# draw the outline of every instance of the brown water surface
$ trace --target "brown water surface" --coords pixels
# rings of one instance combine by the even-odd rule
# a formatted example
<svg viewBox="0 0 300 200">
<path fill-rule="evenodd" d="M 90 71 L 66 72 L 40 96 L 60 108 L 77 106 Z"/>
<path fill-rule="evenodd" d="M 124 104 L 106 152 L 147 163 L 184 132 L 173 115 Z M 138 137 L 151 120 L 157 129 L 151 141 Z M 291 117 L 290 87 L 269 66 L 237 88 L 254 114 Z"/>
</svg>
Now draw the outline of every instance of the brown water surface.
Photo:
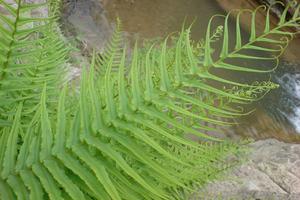
<svg viewBox="0 0 300 200">
<path fill-rule="evenodd" d="M 108 16 L 111 21 L 115 20 L 117 16 L 121 19 L 123 27 L 125 31 L 143 38 L 152 38 L 165 36 L 170 33 L 179 31 L 181 28 L 185 18 L 187 19 L 187 24 L 189 24 L 194 20 L 196 20 L 194 25 L 192 34 L 195 39 L 201 39 L 205 34 L 208 19 L 215 14 L 221 14 L 225 12 L 219 7 L 218 3 L 212 0 L 108 0 L 105 4 L 105 8 L 107 11 Z"/>
</svg>

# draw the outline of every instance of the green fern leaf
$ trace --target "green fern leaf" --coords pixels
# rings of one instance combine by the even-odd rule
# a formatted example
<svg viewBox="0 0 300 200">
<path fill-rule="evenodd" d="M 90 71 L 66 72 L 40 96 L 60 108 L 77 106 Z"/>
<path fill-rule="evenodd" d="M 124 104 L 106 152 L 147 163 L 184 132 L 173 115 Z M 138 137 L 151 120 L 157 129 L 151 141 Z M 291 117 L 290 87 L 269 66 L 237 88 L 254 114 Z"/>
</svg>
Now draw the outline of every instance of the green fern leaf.
<svg viewBox="0 0 300 200">
<path fill-rule="evenodd" d="M 270 82 L 241 82 L 220 76 L 214 73 L 215 69 L 228 70 L 233 73 L 240 71 L 248 73 L 265 73 L 273 70 L 234 64 L 230 60 L 236 59 L 249 60 L 272 60 L 276 62 L 294 33 L 282 28 L 287 27 L 300 27 L 297 23 L 300 19 L 298 11 L 291 19 L 285 20 L 285 10 L 277 27 L 270 29 L 268 12 L 265 32 L 260 35 L 255 29 L 255 17 L 257 10 L 252 12 L 251 32 L 247 44 L 242 42 L 239 18 L 244 10 L 238 11 L 234 50 L 230 45 L 228 19 L 232 13 L 221 17 L 225 18 L 223 36 L 219 28 L 214 33 L 210 30 L 214 18 L 210 19 L 205 42 L 194 44 L 190 38 L 190 28 L 183 30 L 173 41 L 168 36 L 164 41 L 151 44 L 149 48 L 140 49 L 136 43 L 132 57 L 128 58 L 126 47 L 120 49 L 119 36 L 114 36 L 111 44 L 102 60 L 94 53 L 90 69 L 83 71 L 79 94 L 70 92 L 66 84 L 58 96 L 55 90 L 63 84 L 63 66 L 66 60 L 68 50 L 57 31 L 56 19 L 59 1 L 54 1 L 50 5 L 50 17 L 42 18 L 30 17 L 25 13 L 44 6 L 44 4 L 27 4 L 19 0 L 14 7 L 1 0 L 0 4 L 11 16 L 0 15 L 1 24 L 0 33 L 5 39 L 0 44 L 1 55 L 0 60 L 0 102 L 5 99 L 8 103 L 1 103 L 1 118 L 6 127 L 0 127 L 0 199 L 66 199 L 141 200 L 177 199 L 214 178 L 237 163 L 226 163 L 227 156 L 233 153 L 239 153 L 242 147 L 239 143 L 229 142 L 207 135 L 206 131 L 217 131 L 216 126 L 228 126 L 232 124 L 232 119 L 250 113 L 237 107 L 260 99 L 277 85 Z M 244 52 L 245 49 L 273 53 L 267 57 L 261 57 Z M 199 137 L 200 143 L 187 138 L 187 133 Z M 222 46 L 218 52 L 213 50 L 218 41 Z M 268 37 L 271 35 L 282 36 L 285 40 Z M 223 90 L 210 82 L 222 83 Z M 258 42 L 273 44 L 266 47 Z M 102 72 L 98 73 L 99 61 Z M 23 25 L 34 24 L 31 28 Z M 170 40 L 173 45 L 166 45 Z"/>
<path fill-rule="evenodd" d="M 27 3 L 24 1 L 19 0 L 14 2 L 14 5 L 1 1 L 1 5 L 4 11 L 0 13 L 0 19 L 1 29 L 0 34 L 2 38 L 0 44 L 1 49 L 0 64 L 0 101 L 1 107 L 6 112 L 1 112 L 0 119 L 7 123 L 9 111 L 15 103 L 23 102 L 24 109 L 23 116 L 33 112 L 32 108 L 39 102 L 39 94 L 43 89 L 44 84 L 47 83 L 47 92 L 49 96 L 56 95 L 56 90 L 62 83 L 65 71 L 64 67 L 67 57 L 68 49 L 59 36 L 59 32 L 55 21 L 53 15 L 45 16 L 34 16 L 33 12 L 37 10 L 47 8 L 47 4 L 43 3 Z"/>
</svg>

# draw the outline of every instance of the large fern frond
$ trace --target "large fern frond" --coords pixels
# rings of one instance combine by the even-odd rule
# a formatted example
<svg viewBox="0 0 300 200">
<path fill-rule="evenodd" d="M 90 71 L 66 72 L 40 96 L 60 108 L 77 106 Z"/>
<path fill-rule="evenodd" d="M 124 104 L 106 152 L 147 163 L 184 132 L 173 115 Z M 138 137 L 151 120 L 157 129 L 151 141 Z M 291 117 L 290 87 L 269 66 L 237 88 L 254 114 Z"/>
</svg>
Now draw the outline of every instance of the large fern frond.
<svg viewBox="0 0 300 200">
<path fill-rule="evenodd" d="M 39 99 L 32 115 L 24 120 L 23 113 L 27 112 L 26 101 L 14 101 L 9 108 L 12 114 L 7 114 L 7 110 L 4 106 L 5 115 L 11 124 L 0 129 L 0 194 L 2 199 L 101 199 L 105 200 L 176 199 L 181 191 L 188 192 L 214 178 L 228 167 L 224 162 L 228 154 L 239 152 L 239 145 L 222 141 L 205 134 L 205 130 L 215 130 L 209 124 L 224 125 L 232 124 L 230 119 L 247 113 L 238 106 L 257 100 L 276 85 L 269 82 L 264 82 L 252 84 L 218 76 L 214 69 L 260 73 L 272 70 L 253 68 L 239 64 L 230 64 L 229 59 L 240 58 L 260 61 L 266 59 L 276 60 L 283 50 L 293 32 L 281 29 L 289 26 L 298 27 L 299 12 L 292 19 L 282 20 L 276 28 L 269 28 L 260 36 L 256 35 L 254 25 L 249 41 L 245 44 L 237 34 L 237 47 L 230 53 L 228 31 L 228 15 L 225 19 L 222 47 L 219 52 L 211 45 L 216 41 L 210 32 L 212 20 L 210 21 L 205 42 L 196 44 L 191 41 L 189 36 L 190 28 L 183 30 L 173 42 L 174 45 L 168 46 L 168 38 L 142 51 L 136 45 L 129 59 L 124 47 L 120 57 L 115 50 L 110 51 L 104 66 L 105 72 L 95 76 L 95 54 L 89 71 L 83 70 L 79 96 L 68 91 L 66 85 L 57 101 L 53 97 L 50 83 L 40 85 L 29 93 L 22 93 L 26 99 L 30 93 Z M 270 52 L 269 57 L 259 57 L 243 53 L 242 50 L 249 49 Z M 186 134 L 190 134 L 200 137 L 201 143 L 190 140 Z M 286 40 L 268 38 L 270 34 L 283 35 Z M 253 43 L 264 42 L 275 44 L 276 46 L 265 47 Z M 5 95 L 20 95 L 20 92 L 11 93 L 1 88 Z M 228 89 L 216 87 L 215 82 L 225 84 Z M 44 35 L 38 35 L 37 41 L 43 41 Z M 60 71 L 55 68 L 52 72 L 58 76 Z M 23 68 L 26 71 L 31 69 L 30 65 Z M 25 72 L 18 76 L 24 79 Z M 15 39 L 16 44 L 24 42 Z M 241 30 L 237 24 L 237 33 Z M 254 16 L 256 11 L 251 12 Z M 113 69 L 117 69 L 117 74 Z"/>
<path fill-rule="evenodd" d="M 236 145 L 223 143 L 218 145 L 207 144 L 200 146 L 195 143 L 185 139 L 180 135 L 174 134 L 154 123 L 141 114 L 135 116 L 134 112 L 131 116 L 136 118 L 137 122 L 120 119 L 116 119 L 108 123 L 105 118 L 109 115 L 106 110 L 101 109 L 101 94 L 98 89 L 98 85 L 94 83 L 94 76 L 93 71 L 88 75 L 83 75 L 79 101 L 75 110 L 69 111 L 67 105 L 66 89 L 61 94 L 57 111 L 56 125 L 50 126 L 55 118 L 50 118 L 46 104 L 46 87 L 43 92 L 38 110 L 26 130 L 22 144 L 18 145 L 20 137 L 22 103 L 16 109 L 16 113 L 11 130 L 2 133 L 1 144 L 2 150 L 1 163 L 5 163 L 1 167 L 1 194 L 3 198 L 10 199 L 69 199 L 86 199 L 90 198 L 101 199 L 170 199 L 167 189 L 176 191 L 177 187 L 189 188 L 190 181 L 204 181 L 217 175 L 225 166 L 219 166 L 218 159 L 225 157 L 226 153 L 236 151 Z"/>
<path fill-rule="evenodd" d="M 0 105 L 4 112 L 1 112 L 0 119 L 6 120 L 11 111 L 13 105 L 23 102 L 25 111 L 24 114 L 31 112 L 34 107 L 39 101 L 39 95 L 46 82 L 49 95 L 57 92 L 57 88 L 61 85 L 64 75 L 64 70 L 63 65 L 65 64 L 67 52 L 68 51 L 63 41 L 60 39 L 59 34 L 54 16 L 41 11 L 43 9 L 47 9 L 47 3 L 26 3 L 26 1 L 16 0 L 9 3 L 5 1 L 1 1 L 2 12 L 0 14 L 0 32 L 1 38 L 0 45 L 1 49 L 0 64 Z M 44 15 L 37 16 L 32 13 L 44 13 Z"/>
</svg>

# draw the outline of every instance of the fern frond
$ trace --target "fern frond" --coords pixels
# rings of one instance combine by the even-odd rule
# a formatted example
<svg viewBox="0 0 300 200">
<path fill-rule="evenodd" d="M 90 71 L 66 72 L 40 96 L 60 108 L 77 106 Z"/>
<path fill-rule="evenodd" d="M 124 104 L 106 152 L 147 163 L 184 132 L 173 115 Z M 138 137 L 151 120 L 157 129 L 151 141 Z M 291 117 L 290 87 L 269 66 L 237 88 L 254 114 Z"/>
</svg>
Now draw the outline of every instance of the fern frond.
<svg viewBox="0 0 300 200">
<path fill-rule="evenodd" d="M 216 161 L 227 153 L 236 151 L 236 146 L 223 144 L 217 145 L 208 145 L 199 146 L 195 143 L 173 134 L 167 130 L 153 124 L 153 131 L 134 122 L 126 122 L 121 119 L 114 119 L 111 127 L 105 119 L 109 115 L 105 110 L 99 109 L 99 105 L 90 103 L 100 99 L 99 85 L 95 85 L 94 72 L 90 71 L 89 75 L 85 74 L 82 81 L 81 94 L 76 110 L 67 111 L 66 96 L 66 89 L 61 93 L 56 117 L 50 116 L 46 103 L 47 96 L 45 87 L 35 116 L 27 129 L 25 139 L 19 148 L 20 150 L 18 156 L 16 151 L 18 143 L 20 120 L 22 105 L 19 106 L 11 131 L 7 139 L 1 137 L 1 145 L 5 140 L 10 141 L 4 149 L 5 154 L 1 176 L 2 189 L 8 188 L 1 197 L 9 196 L 11 190 L 13 198 L 38 199 L 63 199 L 64 197 L 74 199 L 86 199 L 90 198 L 101 199 L 171 199 L 166 189 L 179 187 L 188 188 L 189 181 L 207 180 L 211 175 L 216 175 L 221 168 Z M 51 125 L 52 117 L 57 119 L 56 127 Z M 140 120 L 147 125 L 153 122 L 143 120 L 142 114 Z M 164 135 L 166 137 L 161 137 L 160 131 Z M 219 152 L 220 147 L 225 148 Z"/>
<path fill-rule="evenodd" d="M 290 19 L 286 19 L 286 14 L 292 4 L 288 4 L 283 12 L 279 21 L 276 27 L 271 28 L 270 21 L 270 7 L 260 6 L 255 11 L 243 10 L 238 10 L 230 12 L 227 16 L 215 16 L 225 18 L 224 27 L 223 43 L 221 50 L 218 54 L 216 59 L 211 58 L 216 54 L 212 52 L 212 40 L 210 39 L 212 22 L 214 18 L 211 18 L 207 31 L 205 45 L 205 51 L 203 64 L 206 70 L 205 78 L 228 84 L 240 86 L 247 86 L 242 83 L 227 80 L 210 73 L 215 69 L 227 70 L 234 72 L 236 71 L 250 73 L 268 73 L 277 68 L 279 58 L 291 40 L 294 36 L 295 32 L 293 29 L 299 27 L 299 13 L 296 11 Z M 251 29 L 249 39 L 243 38 L 239 20 L 241 15 L 245 13 L 251 13 Z M 264 33 L 256 33 L 256 16 L 259 9 L 263 9 L 267 11 Z M 237 13 L 235 33 L 231 33 L 228 27 L 229 19 L 234 12 Z M 242 59 L 246 63 L 255 63 L 254 66 L 244 66 L 240 64 L 233 64 L 233 62 L 238 59 Z M 266 69 L 262 69 L 261 65 L 270 65 L 270 61 L 274 63 L 272 68 Z M 236 34 L 233 41 L 229 36 L 230 34 Z M 230 49 L 229 43 L 234 43 L 234 48 Z M 256 66 L 259 62 L 260 66 Z M 246 42 L 242 42 L 244 39 Z"/>
<path fill-rule="evenodd" d="M 12 105 L 18 104 L 20 102 L 24 102 L 24 108 L 27 109 L 24 114 L 28 113 L 39 100 L 39 94 L 46 82 L 48 86 L 47 89 L 49 94 L 55 94 L 57 89 L 62 83 L 65 69 L 63 67 L 66 61 L 68 49 L 60 37 L 54 18 L 46 16 L 35 16 L 31 13 L 40 9 L 47 9 L 47 4 L 43 3 L 26 3 L 25 1 L 17 0 L 14 5 L 1 0 L 1 5 L 5 12 L 0 12 L 0 19 L 1 29 L 0 34 L 2 38 L 0 44 L 1 49 L 0 64 L 0 106 L 7 111 L 0 114 L 1 119 L 6 120 Z"/>
<path fill-rule="evenodd" d="M 122 27 L 121 22 L 119 18 L 117 18 L 117 20 L 115 28 L 109 41 L 107 42 L 103 52 L 97 53 L 95 65 L 95 68 L 98 73 L 98 74 L 103 76 L 105 74 L 107 65 L 111 62 L 112 62 L 112 68 L 113 72 L 118 70 L 116 69 L 119 64 L 121 58 L 123 46 L 122 33 Z"/>
<path fill-rule="evenodd" d="M 59 17 L 61 8 L 62 2 L 61 0 L 50 0 L 48 4 L 49 4 L 49 12 L 50 12 L 49 16 L 53 16 L 58 18 Z"/>
<path fill-rule="evenodd" d="M 214 51 L 217 56 L 217 61 L 213 60 L 212 43 L 217 44 L 221 31 L 216 35 L 210 33 L 211 20 L 207 31 L 206 42 L 196 44 L 190 40 L 190 28 L 181 32 L 171 47 L 167 45 L 170 37 L 143 50 L 139 49 L 137 43 L 133 51 L 132 57 L 128 58 L 126 48 L 119 49 L 119 45 L 112 45 L 101 64 L 105 72 L 99 75 L 96 71 L 97 59 L 94 53 L 90 70 L 83 70 L 79 95 L 68 92 L 67 85 L 56 99 L 56 86 L 60 84 L 61 66 L 64 62 L 67 50 L 57 33 L 50 31 L 56 26 L 54 18 L 41 19 L 31 18 L 27 20 L 21 15 L 17 18 L 13 10 L 38 6 L 34 4 L 26 5 L 17 0 L 17 7 L 10 7 L 1 1 L 1 5 L 11 12 L 11 18 L 0 17 L 3 23 L 1 34 L 7 38 L 0 45 L 4 55 L 1 61 L 0 99 L 11 99 L 7 105 L 0 107 L 3 112 L 5 127 L 0 127 L 0 199 L 56 199 L 150 200 L 175 199 L 174 194 L 186 193 L 214 178 L 235 163 L 226 164 L 226 157 L 233 153 L 240 153 L 240 144 L 225 142 L 206 134 L 206 131 L 218 131 L 210 125 L 225 126 L 232 124 L 232 118 L 247 114 L 249 112 L 239 109 L 239 106 L 259 99 L 276 86 L 272 83 L 264 82 L 251 84 L 217 76 L 212 69 L 259 73 L 274 70 L 253 68 L 239 64 L 230 64 L 229 59 L 240 58 L 244 60 L 277 60 L 282 51 L 293 32 L 280 29 L 289 26 L 298 27 L 299 15 L 289 20 L 280 20 L 279 27 L 266 29 L 262 36 L 256 36 L 254 16 L 252 20 L 252 30 L 248 43 L 242 44 L 241 36 L 236 35 L 236 49 L 231 52 L 229 44 L 228 15 L 225 19 L 222 47 L 220 51 Z M 271 52 L 274 56 L 260 58 L 240 51 L 249 48 L 253 50 Z M 20 32 L 17 26 L 38 20 L 38 25 Z M 286 40 L 268 38 L 270 34 L 282 35 Z M 187 138 L 187 134 L 198 136 L 200 143 Z M 277 45 L 268 47 L 257 45 L 258 41 Z M 213 82 L 221 82 L 227 89 L 217 87 Z"/>
</svg>

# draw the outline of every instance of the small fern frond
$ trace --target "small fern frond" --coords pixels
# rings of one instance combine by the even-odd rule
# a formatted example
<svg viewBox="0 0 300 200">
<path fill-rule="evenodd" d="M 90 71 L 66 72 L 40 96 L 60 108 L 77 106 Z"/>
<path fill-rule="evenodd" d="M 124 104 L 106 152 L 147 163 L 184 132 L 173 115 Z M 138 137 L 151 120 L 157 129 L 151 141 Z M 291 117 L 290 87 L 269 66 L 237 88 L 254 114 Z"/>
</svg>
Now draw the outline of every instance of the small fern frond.
<svg viewBox="0 0 300 200">
<path fill-rule="evenodd" d="M 107 42 L 105 47 L 103 53 L 97 53 L 95 65 L 96 70 L 100 76 L 105 74 L 106 70 L 106 66 L 111 62 L 112 62 L 112 71 L 116 71 L 117 66 L 121 63 L 119 63 L 121 58 L 123 46 L 122 33 L 122 27 L 121 22 L 119 18 L 117 18 L 117 20 L 115 28 L 109 41 Z"/>
<path fill-rule="evenodd" d="M 50 12 L 49 16 L 50 16 L 59 18 L 62 2 L 62 0 L 51 0 L 48 2 L 49 6 L 49 12 Z"/>
<path fill-rule="evenodd" d="M 223 39 L 222 43 L 222 47 L 216 56 L 216 52 L 212 52 L 213 47 L 211 43 L 213 42 L 211 38 L 211 28 L 214 18 L 211 18 L 207 31 L 205 43 L 204 66 L 206 70 L 205 76 L 209 79 L 223 83 L 240 86 L 247 86 L 242 83 L 232 81 L 210 74 L 215 69 L 237 72 L 256 73 L 268 73 L 272 71 L 277 67 L 279 58 L 291 40 L 294 36 L 295 32 L 293 29 L 299 27 L 299 13 L 295 12 L 291 18 L 285 17 L 292 4 L 288 4 L 283 12 L 279 21 L 276 27 L 271 28 L 270 21 L 270 7 L 260 6 L 255 11 L 243 10 L 238 10 L 230 12 L 227 16 L 215 16 L 225 18 Z M 248 38 L 244 38 L 241 33 L 240 18 L 245 13 L 251 13 L 251 27 L 250 35 Z M 256 28 L 256 16 L 259 9 L 263 9 L 267 11 L 264 33 L 257 33 Z M 231 33 L 229 29 L 229 19 L 232 14 L 237 12 L 236 23 L 236 28 L 235 33 Z M 266 69 L 262 69 L 261 66 L 265 65 L 270 65 L 270 63 L 274 63 L 272 68 Z M 248 66 L 236 64 L 239 59 L 244 61 L 244 63 L 249 63 Z M 235 38 L 231 39 L 229 35 L 235 35 Z M 230 48 L 230 43 L 234 43 L 234 47 Z M 213 55 L 218 59 L 212 59 Z M 258 62 L 260 66 L 256 66 Z M 299 8 L 299 4 L 298 6 L 297 11 Z M 246 41 L 245 43 L 241 41 Z"/>
</svg>

